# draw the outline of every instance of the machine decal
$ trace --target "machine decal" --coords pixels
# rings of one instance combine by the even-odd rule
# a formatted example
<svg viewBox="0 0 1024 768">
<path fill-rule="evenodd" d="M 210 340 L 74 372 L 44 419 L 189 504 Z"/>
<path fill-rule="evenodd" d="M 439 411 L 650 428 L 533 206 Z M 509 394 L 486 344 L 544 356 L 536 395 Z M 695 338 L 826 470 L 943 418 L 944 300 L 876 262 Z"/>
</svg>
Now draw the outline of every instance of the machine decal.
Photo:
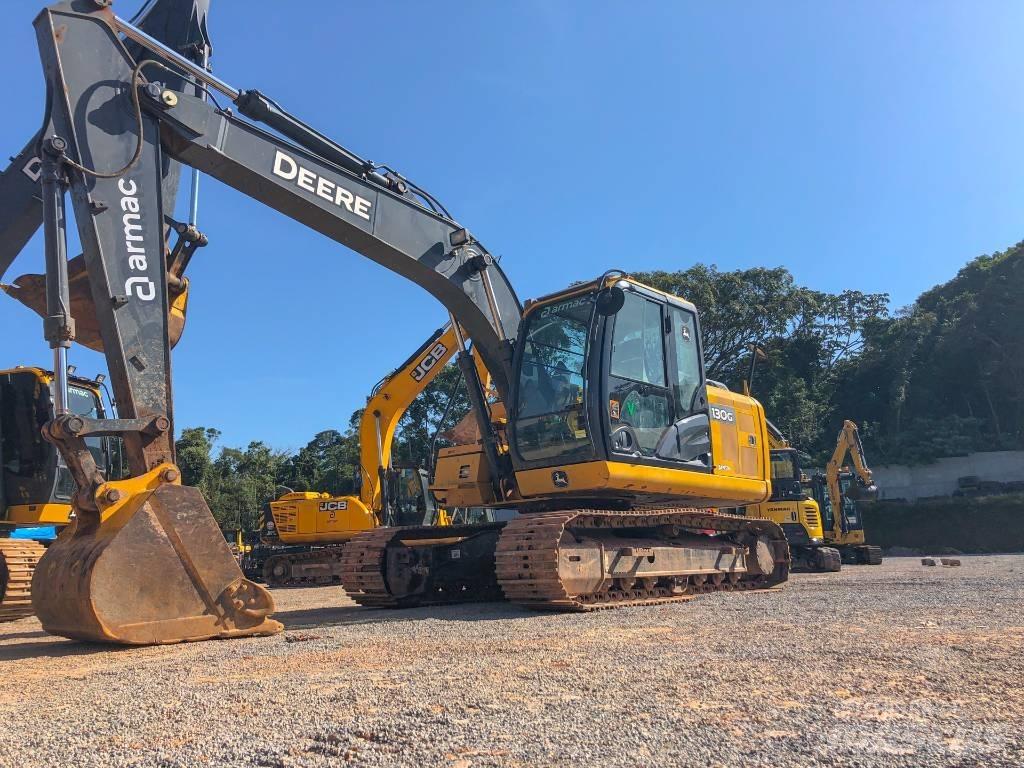
<svg viewBox="0 0 1024 768">
<path fill-rule="evenodd" d="M 561 470 L 552 471 L 552 482 L 555 487 L 560 488 L 568 487 L 569 483 L 569 479 L 567 473 Z"/>
<path fill-rule="evenodd" d="M 329 501 L 327 502 L 321 502 L 319 505 L 319 511 L 328 511 L 330 512 L 347 510 L 348 506 L 348 501 Z"/>
<path fill-rule="evenodd" d="M 437 342 L 431 349 L 410 373 L 414 381 L 419 382 L 424 378 L 445 355 L 448 351 L 444 344 Z"/>
<path fill-rule="evenodd" d="M 134 180 L 122 178 L 118 182 L 118 189 L 121 194 L 120 207 L 123 213 L 122 219 L 125 244 L 128 256 L 128 265 L 131 270 L 145 274 L 149 270 L 146 254 L 146 246 L 142 223 L 139 200 L 137 196 L 138 186 Z M 153 282 L 148 276 L 132 276 L 125 281 L 125 293 L 129 295 L 133 294 L 142 301 L 152 301 L 156 296 L 156 290 Z"/>
<path fill-rule="evenodd" d="M 619 401 L 615 400 L 609 400 L 609 413 L 611 419 L 616 420 L 620 418 L 620 405 Z"/>
<path fill-rule="evenodd" d="M 366 220 L 370 220 L 371 201 L 354 194 L 339 184 L 316 174 L 310 170 L 298 164 L 293 158 L 277 149 L 272 173 L 277 176 L 288 181 L 294 181 L 297 186 Z"/>
<path fill-rule="evenodd" d="M 37 156 L 33 156 L 22 169 L 22 172 L 30 179 L 34 182 L 39 182 L 41 175 L 41 159 Z"/>
<path fill-rule="evenodd" d="M 541 317 L 546 317 L 550 315 L 564 311 L 571 310 L 584 305 L 590 303 L 594 300 L 594 294 L 588 294 L 588 295 L 544 307 L 541 311 Z"/>
<path fill-rule="evenodd" d="M 710 405 L 709 408 L 710 417 L 716 420 L 731 424 L 736 422 L 735 410 L 729 406 Z"/>
</svg>

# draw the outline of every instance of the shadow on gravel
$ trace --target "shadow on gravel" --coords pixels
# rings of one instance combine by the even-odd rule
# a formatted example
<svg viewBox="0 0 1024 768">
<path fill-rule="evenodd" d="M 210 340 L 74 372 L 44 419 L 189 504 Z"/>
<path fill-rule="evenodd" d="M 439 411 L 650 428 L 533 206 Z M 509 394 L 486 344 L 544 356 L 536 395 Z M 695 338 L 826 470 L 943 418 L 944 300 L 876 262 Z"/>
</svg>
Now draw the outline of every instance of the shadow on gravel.
<svg viewBox="0 0 1024 768">
<path fill-rule="evenodd" d="M 44 630 L 28 630 L 28 631 L 13 633 L 7 633 L 0 635 L 0 642 L 5 642 L 9 640 L 19 639 L 40 638 L 50 637 Z"/>
<path fill-rule="evenodd" d="M 91 643 L 85 643 L 68 640 L 66 641 L 56 641 L 23 643 L 7 646 L 0 646 L 0 662 L 44 658 L 57 658 L 75 656 L 82 656 L 131 649 L 127 646 L 123 647 Z"/>
<path fill-rule="evenodd" d="M 530 618 L 541 614 L 506 603 L 494 602 L 444 606 L 431 606 L 401 610 L 395 609 L 375 609 L 356 606 L 347 606 L 281 611 L 274 614 L 274 618 L 282 622 L 287 629 L 309 629 L 322 626 L 361 625 L 385 622 L 405 622 L 431 620 L 471 622 L 505 620 L 512 618 Z"/>
</svg>

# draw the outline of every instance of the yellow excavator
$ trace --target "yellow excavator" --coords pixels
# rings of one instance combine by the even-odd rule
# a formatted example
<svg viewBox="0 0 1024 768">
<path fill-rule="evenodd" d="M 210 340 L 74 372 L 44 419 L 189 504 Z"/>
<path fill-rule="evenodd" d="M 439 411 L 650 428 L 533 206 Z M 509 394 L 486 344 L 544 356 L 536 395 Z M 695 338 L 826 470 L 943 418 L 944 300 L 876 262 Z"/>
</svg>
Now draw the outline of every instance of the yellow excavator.
<svg viewBox="0 0 1024 768">
<path fill-rule="evenodd" d="M 398 368 L 375 385 L 360 418 L 359 495 L 334 497 L 329 494 L 314 492 L 288 492 L 266 505 L 261 540 L 263 546 L 253 552 L 249 567 L 251 573 L 258 567 L 264 580 L 271 586 L 323 585 L 341 582 L 341 554 L 344 544 L 358 533 L 381 526 L 446 525 L 450 522 L 446 510 L 438 507 L 429 488 L 429 473 L 421 467 L 396 464 L 392 459 L 392 445 L 397 425 L 415 398 L 433 381 L 455 353 L 455 334 L 451 323 L 439 329 Z"/>
<path fill-rule="evenodd" d="M 73 479 L 54 445 L 43 439 L 41 430 L 54 416 L 52 389 L 53 373 L 36 367 L 20 366 L 0 371 L 0 622 L 13 621 L 31 614 L 31 577 L 36 564 L 61 528 L 68 525 L 74 488 Z M 71 376 L 68 383 L 68 405 L 71 413 L 92 418 L 105 418 L 101 387 L 103 379 L 93 380 Z M 109 476 L 112 464 L 117 463 L 114 442 L 108 438 L 94 437 L 86 441 L 100 472 Z"/>
<path fill-rule="evenodd" d="M 168 168 L 188 164 L 412 281 L 434 296 L 451 315 L 457 354 L 481 438 L 439 456 L 437 470 L 471 506 L 518 510 L 508 522 L 455 526 L 382 527 L 355 536 L 343 552 L 343 582 L 348 593 L 363 604 L 407 606 L 500 596 L 534 609 L 577 610 L 681 601 L 703 592 L 770 589 L 787 580 L 791 555 L 782 529 L 771 521 L 716 514 L 710 508 L 760 503 L 770 497 L 769 450 L 764 410 L 757 401 L 707 384 L 696 306 L 613 271 L 522 305 L 497 259 L 428 192 L 389 166 L 368 162 L 300 120 L 258 90 L 240 90 L 211 74 L 207 67 L 116 15 L 108 2 L 71 1 L 44 8 L 34 22 L 49 96 L 37 170 L 46 260 L 44 335 L 55 353 L 55 417 L 44 428 L 75 478 L 74 522 L 45 553 L 33 576 L 33 605 L 46 631 L 101 642 L 147 644 L 280 632 L 270 592 L 243 577 L 199 490 L 183 486 L 174 460 L 169 318 L 171 295 L 166 240 Z M 118 406 L 119 419 L 92 419 L 68 412 L 66 356 L 77 335 L 72 306 L 95 320 Z M 67 269 L 65 197 L 69 189 L 87 267 L 89 296 L 72 305 Z M 122 437 L 130 477 L 115 481 L 104 479 L 84 441 L 94 436 Z M 479 355 L 508 417 L 493 418 L 476 364 Z M 255 315 L 218 330 L 225 342 L 251 332 Z M 0 274 L 9 263 L 6 210 L 0 205 Z M 208 52 L 207 24 L 187 52 Z M 139 57 L 125 41 L 146 49 Z"/>
<path fill-rule="evenodd" d="M 823 474 L 817 474 L 810 479 L 813 494 L 821 509 L 825 541 L 840 552 L 843 564 L 858 564 L 877 565 L 882 563 L 881 547 L 866 544 L 863 518 L 856 502 L 877 498 L 878 490 L 873 480 L 873 474 L 867 464 L 857 425 L 852 421 L 846 419 L 838 435 L 836 445 Z M 853 470 L 844 464 L 847 454 L 851 457 Z"/>
<path fill-rule="evenodd" d="M 841 569 L 841 552 L 827 542 L 819 503 L 810 494 L 810 478 L 803 472 L 799 454 L 775 425 L 768 421 L 771 468 L 772 496 L 765 502 L 727 511 L 755 518 L 772 520 L 782 526 L 790 545 L 793 571 L 810 572 L 835 572 Z"/>
</svg>

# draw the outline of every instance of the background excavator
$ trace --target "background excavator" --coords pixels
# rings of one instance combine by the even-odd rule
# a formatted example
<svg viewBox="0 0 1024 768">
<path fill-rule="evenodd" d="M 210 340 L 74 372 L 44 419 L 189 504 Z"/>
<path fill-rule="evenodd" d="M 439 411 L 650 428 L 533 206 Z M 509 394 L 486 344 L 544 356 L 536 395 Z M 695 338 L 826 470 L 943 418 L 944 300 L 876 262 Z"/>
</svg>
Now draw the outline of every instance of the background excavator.
<svg viewBox="0 0 1024 768">
<path fill-rule="evenodd" d="M 774 521 L 782 527 L 790 544 L 793 571 L 834 572 L 841 570 L 842 559 L 840 550 L 828 543 L 823 525 L 820 503 L 810 493 L 810 478 L 803 473 L 799 452 L 792 446 L 777 427 L 768 421 L 770 451 L 772 495 L 765 503 L 749 505 L 728 511 L 747 516 Z"/>
<path fill-rule="evenodd" d="M 460 491 L 479 506 L 516 508 L 520 515 L 507 523 L 446 527 L 380 528 L 355 537 L 344 551 L 344 582 L 350 595 L 371 606 L 446 602 L 496 594 L 531 607 L 572 610 L 683 600 L 706 590 L 769 589 L 787 580 L 790 552 L 781 528 L 770 521 L 713 514 L 708 508 L 761 502 L 770 496 L 768 440 L 763 409 L 755 400 L 707 385 L 696 307 L 613 271 L 522 306 L 496 259 L 430 195 L 392 169 L 365 161 L 299 120 L 260 92 L 235 88 L 113 13 L 107 0 L 76 0 L 44 8 L 35 22 L 49 100 L 39 173 L 47 254 L 45 335 L 61 363 L 76 335 L 69 297 L 64 202 L 69 187 L 94 300 L 80 309 L 96 318 L 120 419 L 90 419 L 68 413 L 66 365 L 55 365 L 55 417 L 45 428 L 75 478 L 74 522 L 41 559 L 33 578 L 33 605 L 47 631 L 96 641 L 141 644 L 279 632 L 269 592 L 243 578 L 198 489 L 182 486 L 174 465 L 168 279 L 165 238 L 164 170 L 169 159 L 188 164 L 415 282 L 436 297 L 452 316 L 458 358 L 482 438 L 471 451 L 439 456 L 437 475 L 470 480 Z M 117 482 L 104 479 L 84 442 L 90 436 L 122 437 L 130 476 Z M 505 429 L 492 418 L 474 360 L 479 355 L 509 416 Z M 234 105 L 230 111 L 204 97 L 214 90 Z M 146 60 L 125 47 L 120 35 L 146 48 Z"/>
<path fill-rule="evenodd" d="M 31 614 L 30 579 L 35 566 L 58 531 L 68 524 L 75 487 L 70 473 L 55 447 L 43 439 L 41 429 L 54 417 L 51 372 L 31 366 L 0 371 L 0 622 L 15 620 Z M 68 385 L 70 413 L 92 418 L 104 418 L 105 412 L 101 388 L 102 379 L 92 380 L 71 376 Z M 119 457 L 114 440 L 94 436 L 86 441 L 100 472 L 108 476 L 119 467 Z"/>
<path fill-rule="evenodd" d="M 826 467 L 824 474 L 816 473 L 811 479 L 812 492 L 821 509 L 825 540 L 829 545 L 838 549 L 843 563 L 876 565 L 882 562 L 881 547 L 866 544 L 863 518 L 856 501 L 876 499 L 878 491 L 873 481 L 873 475 L 866 462 L 865 454 L 857 426 L 854 422 L 846 419 L 838 435 L 836 445 Z M 852 472 L 844 463 L 847 453 L 852 458 Z"/>
<path fill-rule="evenodd" d="M 438 507 L 429 488 L 429 472 L 423 467 L 395 464 L 392 459 L 393 439 L 399 422 L 415 398 L 433 381 L 456 352 L 456 337 L 453 327 L 449 324 L 437 330 L 399 367 L 375 385 L 361 416 L 359 429 L 360 455 L 357 471 L 359 495 L 334 497 L 318 492 L 288 492 L 265 506 L 261 546 L 252 551 L 245 566 L 250 575 L 256 572 L 271 586 L 340 583 L 342 546 L 358 533 L 381 526 L 446 525 L 450 522 L 446 511 Z"/>
</svg>

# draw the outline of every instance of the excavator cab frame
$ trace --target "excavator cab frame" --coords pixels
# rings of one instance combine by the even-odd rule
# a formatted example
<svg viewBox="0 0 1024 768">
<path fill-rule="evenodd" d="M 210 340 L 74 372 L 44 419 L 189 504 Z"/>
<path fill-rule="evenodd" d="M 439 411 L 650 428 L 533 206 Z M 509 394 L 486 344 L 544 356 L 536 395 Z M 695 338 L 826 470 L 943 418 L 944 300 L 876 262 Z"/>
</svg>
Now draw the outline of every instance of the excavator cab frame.
<svg viewBox="0 0 1024 768">
<path fill-rule="evenodd" d="M 724 506 L 726 502 L 768 497 L 768 437 L 760 404 L 708 383 L 704 370 L 697 310 L 692 304 L 639 283 L 616 271 L 588 284 L 531 302 L 525 313 L 516 350 L 513 403 L 508 432 L 522 508 L 543 508 L 567 492 L 603 504 L 651 502 L 688 495 L 692 506 Z"/>
</svg>

